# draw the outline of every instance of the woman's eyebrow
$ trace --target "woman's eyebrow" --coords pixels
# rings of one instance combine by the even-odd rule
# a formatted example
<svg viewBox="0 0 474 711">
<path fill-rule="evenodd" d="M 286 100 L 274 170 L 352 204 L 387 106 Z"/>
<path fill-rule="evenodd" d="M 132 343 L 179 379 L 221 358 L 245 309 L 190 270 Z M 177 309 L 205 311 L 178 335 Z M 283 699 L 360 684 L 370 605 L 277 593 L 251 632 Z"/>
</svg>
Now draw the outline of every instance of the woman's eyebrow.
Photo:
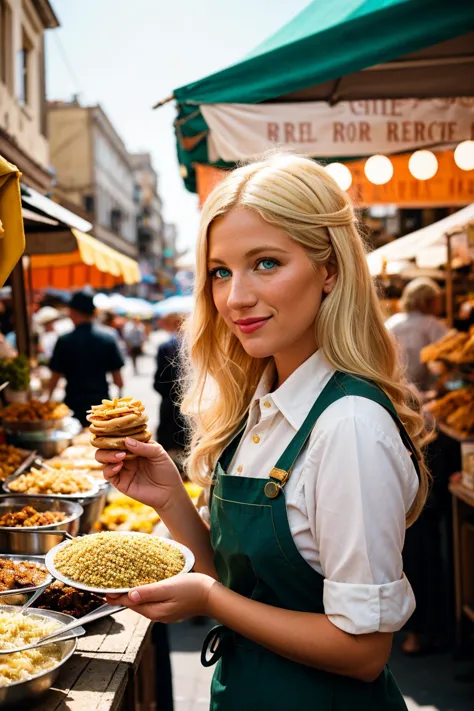
<svg viewBox="0 0 474 711">
<path fill-rule="evenodd" d="M 270 252 L 287 253 L 287 251 L 281 248 L 275 246 L 269 245 L 263 245 L 258 247 L 257 247 L 250 250 L 244 254 L 245 258 L 251 257 L 263 252 Z M 225 260 L 217 257 L 213 257 L 208 259 L 208 264 L 214 263 L 217 264 L 224 264 Z"/>
</svg>

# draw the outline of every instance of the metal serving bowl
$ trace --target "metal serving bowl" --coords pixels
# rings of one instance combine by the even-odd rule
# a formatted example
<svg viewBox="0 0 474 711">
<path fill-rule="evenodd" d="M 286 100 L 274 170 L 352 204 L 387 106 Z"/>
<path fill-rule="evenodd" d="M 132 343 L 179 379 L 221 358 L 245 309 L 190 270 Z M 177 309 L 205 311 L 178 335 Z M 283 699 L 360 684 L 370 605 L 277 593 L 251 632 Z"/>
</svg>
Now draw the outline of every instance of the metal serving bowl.
<svg viewBox="0 0 474 711">
<path fill-rule="evenodd" d="M 36 703 L 43 693 L 50 689 L 57 677 L 61 667 L 65 664 L 75 651 L 77 646 L 77 638 L 62 642 L 52 642 L 59 646 L 61 651 L 61 660 L 53 667 L 27 680 L 13 683 L 7 686 L 0 687 L 0 707 L 1 711 L 11 708 L 19 709 L 23 709 Z M 71 616 L 64 613 L 35 609 L 25 611 L 27 613 L 47 617 L 58 621 L 66 625 L 75 619 Z"/>
<path fill-rule="evenodd" d="M 39 555 L 44 555 L 52 548 L 65 539 L 59 531 L 65 531 L 74 537 L 79 533 L 80 519 L 83 513 L 83 508 L 79 502 L 57 497 L 13 496 L 0 496 L 0 517 L 6 513 L 19 511 L 28 504 L 40 512 L 49 511 L 59 511 L 66 514 L 66 520 L 45 526 L 29 527 L 0 527 L 0 551 L 6 554 Z"/>
<path fill-rule="evenodd" d="M 100 487 L 98 492 L 95 496 L 84 498 L 79 497 L 75 499 L 81 506 L 83 510 L 83 514 L 81 516 L 79 526 L 79 535 L 88 534 L 92 531 L 94 525 L 99 519 L 105 506 L 107 497 L 108 489 Z"/>
<path fill-rule="evenodd" d="M 15 562 L 28 562 L 38 564 L 43 566 L 47 574 L 43 581 L 40 585 L 20 588 L 15 588 L 8 591 L 1 591 L 0 598 L 0 605 L 15 605 L 24 604 L 28 598 L 30 594 L 35 592 L 44 585 L 52 583 L 54 579 L 48 572 L 45 565 L 44 557 L 39 556 L 2 554 L 0 552 L 0 560 L 9 560 Z"/>
</svg>

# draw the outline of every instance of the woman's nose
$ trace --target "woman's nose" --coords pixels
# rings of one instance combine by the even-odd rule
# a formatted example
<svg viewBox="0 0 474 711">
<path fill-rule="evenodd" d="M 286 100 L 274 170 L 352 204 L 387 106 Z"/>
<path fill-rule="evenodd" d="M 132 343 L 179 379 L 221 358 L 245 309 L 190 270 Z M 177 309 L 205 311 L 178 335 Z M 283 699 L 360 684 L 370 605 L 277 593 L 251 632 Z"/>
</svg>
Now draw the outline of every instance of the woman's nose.
<svg viewBox="0 0 474 711">
<path fill-rule="evenodd" d="M 227 303 L 228 308 L 237 311 L 243 308 L 254 306 L 258 299 L 254 290 L 248 280 L 237 277 L 234 275 L 232 279 L 228 296 Z"/>
</svg>

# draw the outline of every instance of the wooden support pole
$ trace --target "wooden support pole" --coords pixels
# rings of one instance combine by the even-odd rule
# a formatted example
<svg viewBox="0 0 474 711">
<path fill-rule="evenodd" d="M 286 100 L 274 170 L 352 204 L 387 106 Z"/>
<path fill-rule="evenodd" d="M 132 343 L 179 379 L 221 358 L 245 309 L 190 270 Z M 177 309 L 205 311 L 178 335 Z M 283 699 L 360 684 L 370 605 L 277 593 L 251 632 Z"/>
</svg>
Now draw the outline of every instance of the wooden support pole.
<svg viewBox="0 0 474 711">
<path fill-rule="evenodd" d="M 447 246 L 447 268 L 446 291 L 446 301 L 447 323 L 449 328 L 453 328 L 454 318 L 453 287 L 452 258 L 452 248 L 451 241 L 452 233 L 446 234 Z"/>
<path fill-rule="evenodd" d="M 14 326 L 16 337 L 16 345 L 18 353 L 31 357 L 31 350 L 30 333 L 26 291 L 23 265 L 21 258 L 12 271 L 11 278 L 13 308 Z"/>
</svg>

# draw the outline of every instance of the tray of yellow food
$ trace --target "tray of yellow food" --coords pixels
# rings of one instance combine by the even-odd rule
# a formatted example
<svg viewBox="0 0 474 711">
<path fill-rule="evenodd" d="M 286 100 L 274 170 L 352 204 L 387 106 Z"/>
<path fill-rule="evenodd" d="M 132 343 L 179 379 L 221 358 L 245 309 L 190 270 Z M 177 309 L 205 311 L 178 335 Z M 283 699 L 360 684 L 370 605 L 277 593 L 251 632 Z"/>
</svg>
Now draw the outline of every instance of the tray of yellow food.
<svg viewBox="0 0 474 711">
<path fill-rule="evenodd" d="M 94 527 L 94 531 L 133 531 L 145 533 L 152 533 L 155 525 L 159 522 L 160 518 L 156 511 L 151 507 L 141 503 L 125 495 L 117 493 L 105 508 Z"/>
<path fill-rule="evenodd" d="M 5 429 L 12 432 L 19 431 L 32 431 L 56 429 L 60 429 L 63 424 L 65 419 L 71 416 L 71 411 L 65 404 L 53 401 L 42 402 L 33 399 L 25 403 L 13 403 L 0 410 L 0 418 Z"/>
<path fill-rule="evenodd" d="M 194 565 L 194 555 L 187 547 L 175 541 L 144 533 L 119 531 L 95 533 L 59 544 L 49 551 L 45 559 L 45 564 L 51 575 L 67 585 L 83 590 L 99 594 L 116 593 L 127 593 L 131 588 L 164 580 L 176 575 L 190 572 Z"/>
<path fill-rule="evenodd" d="M 474 325 L 467 333 L 454 330 L 450 330 L 443 338 L 434 343 L 427 346 L 421 350 L 420 357 L 421 362 L 425 363 L 440 360 L 455 364 L 467 364 L 474 363 Z"/>
<path fill-rule="evenodd" d="M 0 444 L 0 481 L 4 481 L 11 476 L 20 474 L 31 466 L 36 456 L 36 452 L 16 447 L 9 444 Z"/>
<path fill-rule="evenodd" d="M 67 498 L 85 498 L 97 496 L 99 489 L 99 483 L 93 478 L 82 471 L 62 470 L 37 469 L 32 467 L 29 472 L 7 478 L 2 486 L 5 492 L 16 495 L 41 496 L 57 496 Z"/>
</svg>

